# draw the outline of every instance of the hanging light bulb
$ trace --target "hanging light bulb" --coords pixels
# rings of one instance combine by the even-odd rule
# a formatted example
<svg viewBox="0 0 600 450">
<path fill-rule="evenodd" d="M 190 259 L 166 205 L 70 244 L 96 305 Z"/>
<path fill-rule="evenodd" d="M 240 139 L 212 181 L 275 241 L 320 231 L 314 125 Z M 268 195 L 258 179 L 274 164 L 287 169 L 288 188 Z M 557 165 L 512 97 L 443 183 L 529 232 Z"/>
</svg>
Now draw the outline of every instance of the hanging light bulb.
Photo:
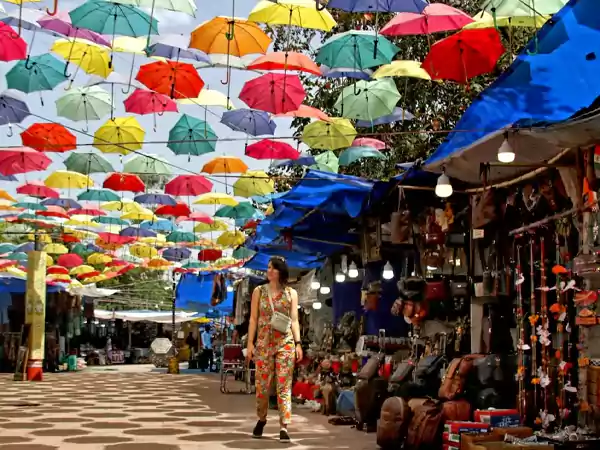
<svg viewBox="0 0 600 450">
<path fill-rule="evenodd" d="M 393 267 L 392 266 L 389 261 L 385 264 L 382 275 L 384 280 L 389 280 L 393 279 L 394 275 Z"/>
<path fill-rule="evenodd" d="M 444 172 L 440 176 L 437 181 L 435 189 L 435 193 L 438 197 L 445 198 L 449 197 L 453 194 L 453 189 L 448 176 Z"/>
<path fill-rule="evenodd" d="M 322 303 L 317 301 L 312 304 L 313 309 L 318 310 L 322 308 Z"/>
<path fill-rule="evenodd" d="M 228 285 L 226 289 L 228 293 L 229 292 L 233 292 L 234 290 L 233 286 L 232 285 Z"/>
<path fill-rule="evenodd" d="M 330 293 L 331 292 L 331 288 L 328 286 L 322 285 L 320 288 L 319 293 L 323 295 L 326 295 Z"/>
<path fill-rule="evenodd" d="M 342 283 L 346 280 L 346 276 L 341 270 L 337 272 L 335 276 L 335 281 L 338 283 Z"/>
<path fill-rule="evenodd" d="M 319 280 L 315 278 L 313 278 L 313 279 L 311 282 L 311 289 L 315 290 L 319 290 L 321 286 L 321 284 Z"/>
<path fill-rule="evenodd" d="M 358 269 L 355 263 L 353 262 L 352 262 L 349 267 L 348 272 L 348 277 L 352 279 L 353 279 L 357 278 L 359 274 Z"/>
<path fill-rule="evenodd" d="M 511 144 L 508 139 L 508 133 L 506 133 L 503 141 L 501 145 L 498 150 L 497 158 L 499 162 L 504 163 L 510 163 L 514 162 L 516 156 Z"/>
</svg>

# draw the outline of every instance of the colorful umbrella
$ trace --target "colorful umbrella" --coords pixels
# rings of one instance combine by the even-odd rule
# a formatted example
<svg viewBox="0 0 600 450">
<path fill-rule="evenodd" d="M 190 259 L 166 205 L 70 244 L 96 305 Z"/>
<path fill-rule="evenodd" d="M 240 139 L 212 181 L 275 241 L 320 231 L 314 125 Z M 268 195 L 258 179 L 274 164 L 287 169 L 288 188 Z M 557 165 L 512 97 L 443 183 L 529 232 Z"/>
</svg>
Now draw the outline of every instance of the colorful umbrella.
<svg viewBox="0 0 600 450">
<path fill-rule="evenodd" d="M 170 232 L 175 230 L 176 227 L 174 223 L 167 219 L 159 219 L 152 221 L 144 221 L 139 224 L 140 228 L 143 228 L 153 230 L 157 232 Z"/>
<path fill-rule="evenodd" d="M 217 239 L 217 243 L 223 247 L 235 247 L 243 244 L 246 239 L 246 235 L 242 232 L 238 230 L 228 231 L 222 233 Z"/>
<path fill-rule="evenodd" d="M 156 155 L 147 154 L 145 155 L 134 155 L 124 163 L 123 169 L 126 173 L 149 175 L 167 175 L 171 174 L 170 165 L 168 161 Z"/>
<path fill-rule="evenodd" d="M 14 31 L 12 27 L 0 22 L 0 61 L 7 61 L 22 60 L 26 59 L 27 53 L 27 43 Z"/>
<path fill-rule="evenodd" d="M 295 75 L 272 73 L 268 73 L 245 83 L 238 97 L 246 103 L 249 107 L 277 114 L 297 110 L 306 96 L 306 93 L 299 78 Z"/>
<path fill-rule="evenodd" d="M 245 150 L 245 154 L 250 157 L 260 160 L 267 159 L 288 159 L 293 160 L 298 159 L 300 155 L 299 151 L 295 149 L 290 145 L 286 143 L 267 139 L 263 139 L 263 140 L 247 146 Z"/>
<path fill-rule="evenodd" d="M 70 210 L 69 209 L 68 214 L 71 216 L 79 216 L 83 215 L 92 216 L 102 216 L 107 214 L 103 211 L 99 209 L 95 208 L 74 208 Z"/>
<path fill-rule="evenodd" d="M 438 32 L 458 30 L 475 20 L 465 13 L 448 5 L 440 3 L 433 3 L 426 6 L 421 13 L 412 13 L 408 12 L 396 14 L 381 30 L 380 33 L 389 36 L 431 34 Z"/>
<path fill-rule="evenodd" d="M 117 217 L 103 216 L 93 217 L 92 221 L 103 224 L 110 225 L 125 226 L 129 226 L 130 222 Z"/>
<path fill-rule="evenodd" d="M 163 258 L 169 261 L 182 261 L 188 259 L 191 255 L 191 250 L 184 248 L 170 248 L 165 250 L 162 254 Z"/>
<path fill-rule="evenodd" d="M 0 125 L 8 125 L 20 123 L 27 117 L 30 115 L 29 109 L 24 99 L 19 91 L 9 89 L 0 94 Z M 0 46 L 2 45 L 0 41 Z"/>
<path fill-rule="evenodd" d="M 39 151 L 54 152 L 63 152 L 76 149 L 76 137 L 62 125 L 49 123 L 35 123 L 21 133 L 22 144 Z"/>
<path fill-rule="evenodd" d="M 92 75 L 97 75 L 105 78 L 113 71 L 109 51 L 106 47 L 93 42 L 75 38 L 63 39 L 55 41 L 51 48 L 52 51 L 64 58 L 67 64 L 73 63 L 86 73 Z M 66 68 L 64 74 L 67 75 Z"/>
<path fill-rule="evenodd" d="M 28 93 L 40 91 L 51 90 L 69 78 L 65 75 L 66 69 L 65 63 L 60 61 L 50 54 L 45 54 L 36 56 L 30 56 L 26 60 L 17 62 L 6 74 L 7 86 L 10 89 L 15 89 L 22 92 Z"/>
<path fill-rule="evenodd" d="M 176 99 L 181 98 L 192 98 L 197 97 L 205 84 L 192 64 L 167 60 L 165 61 L 159 61 L 147 64 L 141 66 L 135 79 L 154 91 Z"/>
<path fill-rule="evenodd" d="M 234 195 L 249 198 L 258 195 L 267 195 L 275 191 L 273 180 L 263 171 L 253 171 L 249 170 L 239 177 L 239 179 L 233 184 L 234 191 Z"/>
<path fill-rule="evenodd" d="M 130 226 L 124 229 L 119 232 L 120 237 L 156 237 L 157 233 L 151 230 L 147 229 Z M 125 243 L 132 242 L 129 241 Z"/>
<path fill-rule="evenodd" d="M 499 59 L 506 52 L 497 29 L 492 28 L 482 29 L 465 29 L 433 44 L 423 63 L 424 67 L 434 80 L 440 79 L 454 81 L 465 84 L 472 78 L 482 74 L 488 73 L 494 70 Z"/>
<path fill-rule="evenodd" d="M 153 247 L 143 244 L 135 244 L 129 248 L 131 255 L 141 258 L 150 258 L 158 256 L 158 251 Z"/>
<path fill-rule="evenodd" d="M 226 95 L 218 91 L 210 89 L 204 87 L 197 98 L 181 99 L 176 99 L 177 103 L 185 105 L 210 106 L 216 106 L 225 108 L 229 110 L 235 109 L 230 100 Z"/>
<path fill-rule="evenodd" d="M 177 196 L 197 196 L 211 191 L 213 187 L 213 183 L 201 175 L 178 175 L 166 184 L 164 189 L 165 193 Z"/>
<path fill-rule="evenodd" d="M 375 148 L 363 146 L 358 146 L 345 149 L 339 156 L 339 165 L 343 166 L 347 166 L 361 159 L 369 158 L 378 159 L 385 159 L 385 156 Z"/>
<path fill-rule="evenodd" d="M 88 264 L 93 265 L 102 265 L 108 263 L 112 261 L 112 257 L 108 255 L 101 253 L 92 253 L 92 254 L 88 256 L 86 260 Z"/>
<path fill-rule="evenodd" d="M 110 94 L 99 86 L 86 86 L 73 88 L 56 100 L 57 115 L 61 116 L 73 121 L 80 121 L 97 120 L 111 113 L 112 109 L 112 102 Z"/>
<path fill-rule="evenodd" d="M 428 4 L 426 0 L 331 0 L 327 3 L 327 7 L 333 9 L 340 9 L 349 12 L 363 12 L 367 13 L 374 12 L 407 12 L 420 13 Z"/>
<path fill-rule="evenodd" d="M 176 223 L 185 222 L 185 221 L 198 222 L 212 224 L 214 220 L 207 214 L 203 212 L 199 211 L 193 211 L 186 216 L 181 216 L 176 219 Z"/>
<path fill-rule="evenodd" d="M 73 172 L 65 170 L 57 170 L 47 177 L 44 183 L 47 186 L 58 189 L 82 189 L 94 186 L 94 181 L 89 176 L 77 172 Z"/>
<path fill-rule="evenodd" d="M 203 223 L 199 223 L 194 226 L 194 232 L 199 233 L 226 231 L 230 228 L 227 223 L 221 220 L 214 220 L 212 224 Z"/>
<path fill-rule="evenodd" d="M 536 14 L 528 16 L 520 16 L 502 17 L 497 15 L 495 16 L 485 11 L 482 11 L 473 16 L 474 22 L 462 27 L 466 29 L 483 28 L 499 28 L 506 27 L 510 28 L 514 27 L 535 28 L 540 28 L 550 19 L 550 15 L 540 15 Z"/>
<path fill-rule="evenodd" d="M 216 211 L 215 214 L 216 217 L 223 217 L 235 219 L 235 220 L 246 219 L 246 220 L 252 218 L 257 211 L 249 202 L 241 202 L 235 206 L 223 206 Z"/>
<path fill-rule="evenodd" d="M 377 125 L 388 124 L 396 122 L 400 122 L 407 121 L 414 119 L 414 115 L 411 113 L 397 106 L 392 113 L 392 114 L 375 119 L 371 121 L 357 121 L 356 124 L 357 127 L 369 128 L 373 127 Z"/>
<path fill-rule="evenodd" d="M 356 138 L 352 143 L 352 147 L 359 147 L 363 146 L 367 147 L 371 147 L 377 150 L 385 150 L 387 147 L 386 143 L 380 140 L 373 138 Z"/>
<path fill-rule="evenodd" d="M 200 50 L 207 54 L 225 54 L 239 57 L 251 54 L 262 54 L 266 53 L 271 41 L 269 37 L 257 24 L 244 19 L 219 16 L 212 19 L 202 24 L 192 32 L 189 47 Z"/>
<path fill-rule="evenodd" d="M 315 157 L 315 165 L 310 167 L 313 169 L 319 170 L 327 172 L 338 173 L 339 169 L 339 160 L 337 156 L 331 151 L 325 151 Z"/>
<path fill-rule="evenodd" d="M 22 147 L 18 148 L 12 148 L 4 149 L 0 148 L 0 174 L 7 175 L 12 175 L 44 170 L 49 166 L 52 161 L 45 154 L 26 147 Z"/>
<path fill-rule="evenodd" d="M 110 48 L 111 43 L 99 34 L 89 30 L 75 27 L 71 23 L 70 14 L 59 11 L 56 15 L 52 16 L 46 15 L 37 21 L 40 26 L 44 29 L 61 34 L 63 36 L 81 40 L 81 39 L 93 42 Z"/>
<path fill-rule="evenodd" d="M 332 78 L 347 78 L 369 80 L 373 73 L 371 69 L 365 69 L 361 70 L 356 68 L 346 68 L 344 67 L 330 68 L 324 65 L 321 65 L 321 71 L 323 77 Z"/>
<path fill-rule="evenodd" d="M 213 174 L 243 173 L 247 171 L 248 167 L 240 158 L 229 156 L 223 156 L 221 157 L 214 158 L 204 165 L 202 169 L 202 172 Z"/>
<path fill-rule="evenodd" d="M 282 0 L 275 3 L 268 0 L 261 0 L 250 13 L 248 18 L 250 21 L 272 25 L 296 26 L 301 28 L 314 29 L 325 31 L 331 31 L 337 24 L 329 12 L 325 8 L 318 9 L 315 0 Z"/>
<path fill-rule="evenodd" d="M 199 196 L 194 202 L 194 204 L 224 205 L 236 206 L 240 203 L 230 195 L 223 193 L 207 193 Z"/>
<path fill-rule="evenodd" d="M 278 117 L 283 117 L 306 118 L 313 118 L 326 121 L 330 118 L 328 115 L 319 109 L 302 104 L 298 109 L 294 111 L 290 111 L 282 114 L 277 114 Z"/>
<path fill-rule="evenodd" d="M 142 209 L 142 206 L 130 199 L 123 198 L 118 201 L 110 201 L 101 205 L 102 209 L 109 211 L 129 212 Z M 112 177 L 111 182 L 114 186 L 119 187 L 123 186 L 124 183 L 126 188 L 128 184 L 137 183 L 136 176 L 132 175 L 116 173 L 108 176 L 117 175 Z M 137 178 L 140 182 L 139 177 L 138 176 Z"/>
<path fill-rule="evenodd" d="M 104 153 L 117 153 L 125 155 L 142 148 L 145 132 L 135 117 L 117 117 L 109 120 L 94 133 L 93 146 L 99 149 Z"/>
<path fill-rule="evenodd" d="M 483 10 L 500 17 L 531 17 L 535 15 L 551 15 L 556 13 L 565 6 L 568 0 L 534 0 L 529 1 L 517 0 L 485 0 L 482 6 Z"/>
<path fill-rule="evenodd" d="M 222 251 L 218 249 L 202 249 L 198 254 L 198 259 L 201 261 L 215 261 L 221 258 L 222 256 Z"/>
<path fill-rule="evenodd" d="M 378 35 L 373 31 L 357 30 L 354 30 L 343 33 L 337 34 L 325 41 L 317 53 L 316 62 L 331 68 L 352 68 L 356 71 L 357 69 L 361 71 L 372 67 L 390 63 L 400 48 L 398 48 L 384 37 Z"/>
<path fill-rule="evenodd" d="M 87 152 L 85 153 L 70 153 L 64 162 L 65 165 L 68 170 L 85 174 L 114 172 L 114 169 L 110 163 L 103 157 L 93 152 Z M 86 198 L 82 200 L 96 200 L 91 198 Z"/>
<path fill-rule="evenodd" d="M 141 194 L 134 197 L 134 201 L 141 204 L 154 205 L 175 205 L 178 203 L 174 198 L 167 194 L 157 193 L 147 193 L 145 194 Z"/>
<path fill-rule="evenodd" d="M 276 125 L 270 118 L 268 113 L 263 111 L 256 111 L 249 109 L 240 109 L 238 110 L 224 112 L 220 122 L 235 131 L 239 131 L 254 136 L 269 135 L 273 135 L 275 131 Z"/>
<path fill-rule="evenodd" d="M 191 209 L 186 203 L 176 202 L 176 205 L 165 205 L 158 207 L 155 211 L 156 215 L 168 216 L 177 217 L 183 216 L 187 216 L 191 213 Z"/>
<path fill-rule="evenodd" d="M 141 221 L 146 220 L 154 220 L 158 217 L 149 209 L 144 208 L 137 210 L 128 212 L 120 216 L 122 219 L 131 220 Z"/>
<path fill-rule="evenodd" d="M 319 149 L 333 150 L 351 146 L 353 141 L 356 136 L 356 131 L 348 119 L 338 118 L 330 118 L 328 122 L 322 121 L 316 121 L 310 124 L 305 127 L 302 136 L 302 141 L 312 148 Z"/>
<path fill-rule="evenodd" d="M 68 249 L 65 245 L 56 243 L 52 243 L 45 246 L 44 251 L 49 254 L 56 254 L 61 255 L 69 253 Z"/>
<path fill-rule="evenodd" d="M 68 220 L 69 218 L 64 208 L 61 207 L 56 205 L 49 205 L 47 206 L 46 207 L 46 211 L 38 211 L 37 210 L 36 215 L 40 216 L 49 217 L 56 217 L 66 219 Z M 49 189 L 51 188 L 47 188 L 45 189 Z"/>
<path fill-rule="evenodd" d="M 175 102 L 167 96 L 156 92 L 143 90 L 144 89 L 137 89 L 124 101 L 125 111 L 127 112 L 141 115 L 150 114 L 154 114 L 154 127 L 156 130 L 156 114 L 161 116 L 166 112 L 178 112 L 177 102 Z"/>
<path fill-rule="evenodd" d="M 210 125 L 205 121 L 192 117 L 184 113 L 169 132 L 169 141 L 166 146 L 173 151 L 176 155 L 183 154 L 192 155 L 196 156 L 215 151 L 218 138 Z"/>
<path fill-rule="evenodd" d="M 19 208 L 26 209 L 34 211 L 43 211 L 47 209 L 47 207 L 38 203 L 31 202 L 27 202 L 23 201 L 24 202 L 17 202 L 12 205 L 16 208 Z"/>
<path fill-rule="evenodd" d="M 103 202 L 119 201 L 120 197 L 116 193 L 111 190 L 107 189 L 89 189 L 79 194 L 77 198 L 80 200 L 85 200 Z"/>
<path fill-rule="evenodd" d="M 125 173 L 112 173 L 107 177 L 103 183 L 103 187 L 109 189 L 116 191 L 143 192 L 145 189 L 145 185 L 141 179 L 137 175 Z M 119 210 L 125 211 L 125 204 L 122 203 Z M 103 208 L 108 210 L 107 205 L 103 205 Z M 140 208 L 137 203 L 133 202 L 139 208 Z"/>
<path fill-rule="evenodd" d="M 427 80 L 431 80 L 430 75 L 421 67 L 421 63 L 419 61 L 405 60 L 396 60 L 398 61 L 393 61 L 389 64 L 384 65 L 378 68 L 373 75 L 372 78 L 377 79 L 388 77 L 406 77 L 417 78 Z"/>
<path fill-rule="evenodd" d="M 298 71 L 315 75 L 320 76 L 321 72 L 318 66 L 307 56 L 301 53 L 293 52 L 271 52 L 258 58 L 246 67 L 249 70 L 277 70 Z"/>
<path fill-rule="evenodd" d="M 246 260 L 247 259 L 251 258 L 256 252 L 245 247 L 239 247 L 233 251 L 232 256 L 233 258 Z"/>
<path fill-rule="evenodd" d="M 60 198 L 59 192 L 45 185 L 40 181 L 31 181 L 17 187 L 16 191 L 18 194 L 27 195 L 38 198 Z"/>
<path fill-rule="evenodd" d="M 72 199 L 68 198 L 60 198 L 54 199 L 50 198 L 42 201 L 41 204 L 48 206 L 59 206 L 63 208 L 78 208 L 82 206 L 76 201 Z"/>
<path fill-rule="evenodd" d="M 6 191 L 4 189 L 0 189 L 0 199 L 5 200 L 12 202 L 16 202 L 16 199 Z M 1 252 L 0 252 L 1 255 L 3 253 Z"/>
<path fill-rule="evenodd" d="M 187 59 L 199 62 L 211 63 L 209 57 L 203 52 L 192 48 L 188 48 L 190 41 L 185 36 L 172 34 L 172 35 L 153 36 L 150 41 L 151 45 L 150 44 L 146 50 L 148 56 L 160 57 L 174 60 Z"/>
<path fill-rule="evenodd" d="M 196 237 L 194 233 L 190 232 L 178 231 L 172 231 L 166 238 L 167 242 L 194 242 L 196 241 Z"/>
<path fill-rule="evenodd" d="M 393 80 L 385 77 L 384 79 L 372 81 L 365 81 L 361 80 L 352 85 L 343 89 L 334 106 L 343 116 L 355 119 L 372 120 L 392 113 L 397 103 L 401 97 Z"/>
</svg>

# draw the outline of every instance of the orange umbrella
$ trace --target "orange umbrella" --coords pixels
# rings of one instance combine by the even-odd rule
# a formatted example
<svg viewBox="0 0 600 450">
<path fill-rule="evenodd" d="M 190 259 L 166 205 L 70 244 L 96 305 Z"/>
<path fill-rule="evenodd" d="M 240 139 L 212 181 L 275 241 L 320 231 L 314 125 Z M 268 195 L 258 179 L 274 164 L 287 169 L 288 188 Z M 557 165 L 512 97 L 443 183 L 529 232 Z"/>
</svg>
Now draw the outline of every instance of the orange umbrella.
<svg viewBox="0 0 600 450">
<path fill-rule="evenodd" d="M 170 96 L 170 98 L 180 99 L 187 98 L 195 98 L 199 96 L 200 92 L 204 86 L 204 82 L 192 64 L 168 60 L 164 60 L 142 65 L 139 70 L 136 79 L 151 90 L 158 93 Z"/>
<path fill-rule="evenodd" d="M 54 152 L 63 152 L 76 149 L 76 137 L 62 125 L 49 123 L 35 123 L 21 133 L 21 137 L 23 145 L 39 151 Z"/>
<path fill-rule="evenodd" d="M 319 120 L 328 121 L 331 119 L 327 114 L 320 110 L 316 108 L 301 104 L 297 110 L 275 115 L 278 117 L 291 117 L 310 118 L 314 118 Z"/>
<path fill-rule="evenodd" d="M 211 160 L 203 166 L 202 171 L 203 172 L 211 174 L 244 173 L 248 170 L 248 167 L 240 158 L 228 156 L 224 156 L 222 157 L 218 157 Z"/>
<path fill-rule="evenodd" d="M 220 16 L 212 19 L 202 24 L 192 32 L 189 47 L 197 49 L 209 54 L 227 54 L 238 57 L 250 54 L 265 54 L 271 42 L 271 38 L 255 23 L 243 19 Z"/>
<path fill-rule="evenodd" d="M 322 74 L 318 66 L 307 56 L 303 54 L 294 52 L 272 52 L 258 58 L 249 65 L 247 67 L 248 70 L 282 70 L 299 71 L 321 76 Z"/>
</svg>

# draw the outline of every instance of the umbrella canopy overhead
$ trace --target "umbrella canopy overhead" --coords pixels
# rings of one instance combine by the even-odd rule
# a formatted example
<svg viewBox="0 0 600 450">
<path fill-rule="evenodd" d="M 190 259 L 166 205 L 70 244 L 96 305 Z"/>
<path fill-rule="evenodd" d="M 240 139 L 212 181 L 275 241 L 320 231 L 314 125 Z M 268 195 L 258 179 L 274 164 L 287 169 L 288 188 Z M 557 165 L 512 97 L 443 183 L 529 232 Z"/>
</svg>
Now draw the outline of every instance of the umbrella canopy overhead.
<svg viewBox="0 0 600 450">
<path fill-rule="evenodd" d="M 191 39 L 188 47 L 200 50 L 207 54 L 213 53 L 230 55 L 240 57 L 253 54 L 265 54 L 271 42 L 271 38 L 255 23 L 244 19 L 220 16 L 212 19 L 202 24 L 191 33 Z"/>
</svg>

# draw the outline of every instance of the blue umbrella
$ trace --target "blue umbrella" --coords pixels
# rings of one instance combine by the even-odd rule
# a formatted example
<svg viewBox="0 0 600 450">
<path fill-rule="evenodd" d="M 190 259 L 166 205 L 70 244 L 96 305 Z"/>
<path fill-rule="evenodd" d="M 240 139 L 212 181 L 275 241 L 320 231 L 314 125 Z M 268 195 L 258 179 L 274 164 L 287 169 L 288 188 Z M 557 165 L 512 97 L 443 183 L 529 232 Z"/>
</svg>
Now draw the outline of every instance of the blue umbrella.
<svg viewBox="0 0 600 450">
<path fill-rule="evenodd" d="M 171 205 L 173 206 L 177 204 L 176 200 L 168 194 L 149 193 L 145 194 L 141 194 L 134 197 L 134 201 L 138 203 L 144 204 L 161 205 Z"/>
<path fill-rule="evenodd" d="M 370 128 L 377 125 L 390 124 L 390 123 L 399 122 L 406 120 L 410 120 L 414 119 L 414 115 L 411 113 L 399 107 L 396 107 L 392 114 L 380 117 L 372 121 L 360 120 L 356 122 L 356 127 Z"/>
<path fill-rule="evenodd" d="M 188 259 L 191 255 L 192 251 L 187 248 L 183 247 L 184 248 L 172 247 L 167 249 L 162 253 L 162 257 L 170 261 L 182 261 Z"/>
<path fill-rule="evenodd" d="M 317 163 L 314 156 L 302 156 L 295 160 L 283 160 L 274 165 L 277 167 L 282 167 L 303 166 L 309 166 L 313 165 Z"/>
<path fill-rule="evenodd" d="M 14 248 L 13 252 L 19 252 L 26 253 L 35 249 L 35 244 L 32 242 L 28 242 L 30 243 L 26 243 L 19 245 L 15 250 Z"/>
<path fill-rule="evenodd" d="M 156 36 L 151 39 L 151 45 L 145 50 L 148 56 L 162 57 L 175 60 L 186 59 L 200 62 L 211 63 L 210 58 L 203 52 L 196 49 L 192 49 L 188 48 L 189 42 L 189 36 L 187 39 L 182 35 L 164 35 L 160 36 Z"/>
<path fill-rule="evenodd" d="M 135 237 L 156 237 L 157 233 L 149 229 L 134 227 L 127 227 L 122 230 L 118 233 L 122 236 Z"/>
<path fill-rule="evenodd" d="M 251 197 L 251 200 L 258 204 L 263 204 L 270 203 L 274 200 L 279 198 L 286 194 L 287 194 L 287 190 L 286 192 L 282 192 L 270 194 L 263 196 L 257 196 Z M 314 164 L 315 162 L 311 163 Z"/>
<path fill-rule="evenodd" d="M 59 206 L 64 208 L 75 209 L 82 209 L 82 205 L 76 201 L 72 199 L 66 198 L 49 198 L 42 201 L 41 204 L 48 206 Z"/>
<path fill-rule="evenodd" d="M 428 4 L 428 2 L 424 0 L 330 0 L 327 4 L 327 8 L 340 9 L 349 12 L 406 12 L 420 14 Z"/>
<path fill-rule="evenodd" d="M 322 76 L 330 78 L 350 78 L 364 80 L 370 80 L 373 73 L 373 71 L 368 69 L 361 70 L 357 68 L 330 68 L 326 66 L 322 65 L 321 68 Z"/>
<path fill-rule="evenodd" d="M 1 175 L 0 173 L 0 181 L 17 181 L 17 178 L 13 175 Z"/>
<path fill-rule="evenodd" d="M 30 112 L 23 96 L 17 91 L 8 89 L 0 94 L 0 125 L 14 124 L 21 123 L 24 119 L 30 115 Z"/>
<path fill-rule="evenodd" d="M 152 221 L 147 220 L 140 223 L 139 227 L 144 229 L 151 230 L 158 232 L 170 232 L 174 231 L 177 227 L 170 221 L 166 219 L 160 219 Z"/>
<path fill-rule="evenodd" d="M 240 131 L 254 136 L 273 135 L 275 131 L 276 125 L 270 118 L 267 112 L 248 109 L 237 109 L 239 110 L 227 111 L 222 115 L 221 122 L 222 123 L 235 131 Z"/>
<path fill-rule="evenodd" d="M 100 247 L 94 244 L 89 243 L 89 244 L 86 245 L 86 249 L 90 252 L 103 252 L 103 249 Z"/>
</svg>

